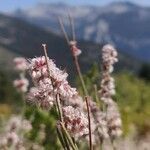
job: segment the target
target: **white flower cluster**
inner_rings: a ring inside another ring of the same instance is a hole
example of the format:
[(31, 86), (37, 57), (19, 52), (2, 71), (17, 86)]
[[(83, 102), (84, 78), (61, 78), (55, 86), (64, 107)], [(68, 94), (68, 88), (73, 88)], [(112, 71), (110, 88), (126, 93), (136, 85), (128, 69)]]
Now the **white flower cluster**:
[(15, 70), (19, 71), (23, 72), (21, 71), (26, 71), (28, 68), (28, 64), (26, 59), (22, 57), (17, 57), (13, 60), (15, 65)]
[(110, 105), (107, 109), (107, 120), (108, 130), (109, 130), (108, 132), (111, 137), (114, 138), (118, 137), (122, 135), (122, 131), (121, 128), (122, 124), (120, 114), (119, 114), (117, 105), (114, 101), (114, 104)]
[(90, 99), (89, 100), (89, 104), (92, 115), (91, 118), (91, 126), (92, 130), (93, 144), (97, 144), (100, 139), (104, 139), (109, 137), (108, 132), (108, 130), (106, 118), (106, 113), (105, 113), (98, 108), (97, 103)]
[(6, 127), (6, 133), (2, 136), (0, 138), (0, 148), (7, 149), (7, 148), (11, 148), (15, 147), (13, 148), (20, 150), (25, 149), (23, 145), (23, 135), (28, 132), (32, 129), (32, 127), (31, 123), (27, 120), (23, 120), (19, 117), (15, 117), (17, 116), (13, 117), (8, 121), (8, 125)]
[(20, 78), (22, 79), (18, 79), (14, 80), (13, 84), (15, 88), (16, 88), (18, 92), (22, 92), (23, 93), (27, 92), (29, 84), (29, 81), (25, 78)]
[(53, 91), (52, 85), (51, 84), (51, 80), (47, 78), (45, 79), (43, 79), (43, 81), (39, 83), (39, 85), (35, 87), (32, 87), (27, 95), (27, 101), (32, 104), (35, 104), (40, 107), (44, 109), (48, 109), (47, 110), (51, 108), (53, 106), (55, 99), (55, 97), (52, 91)]
[(88, 121), (81, 108), (83, 108), (83, 101), (76, 90), (76, 88), (72, 88), (69, 84), (67, 80), (68, 74), (64, 71), (57, 68), (55, 64), (51, 59), (47, 58), (47, 59), (44, 56), (40, 57), (34, 58), (30, 60), (29, 68), (30, 74), (34, 83), (35, 87), (31, 88), (27, 96), (28, 101), (39, 106), (44, 109), (49, 109), (55, 104), (56, 100), (56, 95), (59, 94), (61, 105), (62, 108), (65, 126), (68, 131), (72, 136), (76, 138), (88, 133)]
[(77, 47), (77, 42), (75, 41), (70, 41), (70, 48), (72, 52), (73, 56), (78, 56), (83, 52), (78, 48)]
[(117, 56), (117, 52), (113, 46), (109, 45), (105, 45), (102, 49), (102, 61), (103, 65), (102, 67), (103, 71), (102, 73), (101, 88), (100, 93), (101, 99), (104, 103), (106, 106), (106, 119), (107, 123), (108, 131), (109, 136), (114, 138), (120, 136), (122, 132), (121, 127), (121, 120), (117, 105), (114, 101), (113, 102), (112, 96), (115, 95), (115, 85), (114, 80), (111, 76), (110, 74), (113, 72), (113, 64), (117, 62), (118, 61)]
[(87, 117), (81, 110), (77, 108), (73, 108), (72, 106), (65, 106), (67, 107), (63, 107), (62, 112), (63, 110), (64, 123), (66, 128), (71, 135), (76, 138), (80, 137), (84, 135), (88, 134), (89, 130), (88, 129), (88, 121)]
[[(32, 78), (35, 85), (35, 87), (31, 89), (27, 96), (29, 101), (32, 103), (37, 104), (43, 108), (49, 109), (55, 103), (56, 95), (57, 94), (59, 94), (61, 100), (65, 100), (69, 103), (73, 103), (77, 102), (77, 106), (79, 102), (78, 101), (76, 98), (80, 98), (77, 93), (76, 88), (72, 88), (69, 84), (67, 80), (68, 74), (64, 71), (57, 68), (55, 64), (52, 60), (48, 58), (48, 62), (46, 62), (46, 60), (44, 56), (40, 57), (34, 58), (30, 60), (29, 68), (31, 75)], [(75, 101), (72, 100), (76, 99)]]
[(117, 57), (118, 55), (116, 50), (112, 45), (108, 44), (106, 45), (102, 48), (102, 55), (103, 67), (103, 71), (107, 71), (106, 70), (110, 73), (113, 72), (113, 67), (114, 63), (118, 62), (118, 58)]
[(16, 88), (18, 92), (24, 93), (27, 92), (29, 84), (28, 80), (25, 78), (25, 72), (26, 72), (28, 68), (28, 64), (25, 58), (21, 57), (16, 57), (14, 60), (14, 64), (15, 68), (14, 66), (15, 70), (16, 70), (20, 72), (20, 79), (18, 79), (14, 80), (13, 84), (15, 88)]

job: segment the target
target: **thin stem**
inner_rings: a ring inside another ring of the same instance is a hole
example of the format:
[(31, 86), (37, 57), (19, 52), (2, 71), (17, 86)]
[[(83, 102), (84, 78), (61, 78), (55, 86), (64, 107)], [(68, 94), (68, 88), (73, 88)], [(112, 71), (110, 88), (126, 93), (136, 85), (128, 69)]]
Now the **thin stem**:
[[(21, 94), (23, 102), (22, 116), (24, 116), (26, 111), (26, 106), (25, 93), (23, 91)], [(23, 78), (24, 80), (25, 76), (25, 72), (22, 72), (20, 75), (21, 80)]]
[(111, 142), (113, 150), (117, 150), (115, 143), (115, 140), (113, 139), (111, 139)]
[(46, 63), (47, 67), (48, 71), (47, 69), (49, 77), (51, 80), (51, 75), (49, 66), (48, 63), (49, 65), (48, 61), (48, 57), (46, 44), (42, 44), (45, 56)]
[(103, 139), (101, 137), (100, 142), (100, 150), (103, 150)]
[(57, 133), (60, 141), (64, 149), (65, 150), (66, 148), (65, 147), (65, 143), (62, 136), (61, 132), (57, 126)]
[(63, 123), (63, 118), (62, 111), (61, 107), (59, 94), (56, 94), (56, 103), (59, 115), (61, 123), (62, 121)]
[(94, 84), (94, 88), (95, 94), (96, 103), (97, 103), (99, 107), (100, 103), (98, 96), (98, 91), (97, 86), (98, 85)]
[(60, 141), (64, 149), (65, 150), (70, 150), (68, 142), (66, 138), (62, 133), (60, 128), (58, 126), (57, 129), (57, 133)]
[(88, 96), (88, 94), (86, 86), (84, 81), (83, 76), (81, 72), (80, 66), (78, 61), (78, 57), (77, 56), (73, 56), (75, 65), (76, 67), (77, 72), (79, 76), (81, 83), (84, 93), (85, 96)]
[(70, 147), (67, 139), (65, 135), (63, 134), (61, 135), (63, 136), (66, 146), (67, 150), (70, 150)]
[(24, 117), (26, 110), (26, 106), (25, 95), (26, 94), (22, 93), (23, 105), (22, 114)]
[(90, 150), (93, 150), (92, 141), (92, 137), (91, 124), (90, 110), (90, 108), (88, 98), (89, 97), (85, 97), (87, 108), (88, 115), (88, 119), (89, 127), (88, 125), (89, 129), (89, 142)]
[(72, 40), (75, 41), (75, 33), (74, 22), (72, 17), (70, 13), (71, 12), (68, 12), (69, 20), (70, 20), (70, 24), (72, 35)]
[(63, 33), (68, 44), (69, 46), (70, 42), (68, 36), (66, 32), (62, 21), (60, 17), (58, 17), (58, 19), (61, 29), (62, 33)]
[(78, 150), (78, 148), (76, 144), (74, 144), (74, 143), (68, 132), (65, 127), (63, 123), (60, 123), (63, 131), (66, 136), (68, 140), (68, 141), (70, 144), (73, 150)]
[[(42, 44), (44, 51), (45, 57), (47, 68), (49, 79), (51, 80), (53, 89), (54, 89), (54, 86), (53, 81), (51, 77), (51, 73), (50, 70), (48, 63), (48, 58), (46, 44)], [(60, 121), (63, 122), (63, 117), (60, 103), (60, 99), (59, 94), (56, 94), (56, 108), (58, 112)], [(63, 142), (64, 140), (67, 146), (68, 143), (66, 141), (65, 137), (66, 138), (62, 133), (63, 136), (59, 138), (63, 138)], [(58, 134), (59, 136), (59, 133)]]
[[(89, 95), (88, 94), (85, 84), (85, 82), (84, 82), (80, 67), (78, 60), (78, 57), (73, 55), (74, 62), (77, 70), (77, 72), (79, 76), (81, 82), (81, 86), (82, 85), (85, 96)], [(67, 34), (64, 27), (62, 20), (61, 21), (60, 17), (58, 17), (59, 23), (62, 31), (64, 35), (67, 42), (68, 46), (70, 46), (70, 42)], [(70, 25), (71, 23), (72, 33), (73, 39), (75, 42), (75, 32), (73, 20), (69, 14)]]

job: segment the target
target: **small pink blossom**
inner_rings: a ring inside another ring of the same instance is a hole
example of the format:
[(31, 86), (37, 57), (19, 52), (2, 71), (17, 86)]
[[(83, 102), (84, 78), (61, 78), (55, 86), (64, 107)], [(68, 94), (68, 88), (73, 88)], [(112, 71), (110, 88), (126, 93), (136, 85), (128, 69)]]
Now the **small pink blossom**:
[(28, 68), (28, 64), (26, 59), (22, 57), (17, 57), (15, 58), (14, 59), (15, 69), (19, 71), (26, 71)]
[(13, 84), (16, 89), (20, 92), (24, 92), (22, 93), (27, 92), (27, 89), (29, 85), (29, 81), (25, 78), (21, 78), (23, 79), (18, 79), (14, 80)]
[(65, 101), (67, 105), (70, 105), (76, 108), (77, 107), (81, 108), (82, 110), (84, 107), (83, 99), (78, 93), (74, 95)]
[(21, 130), (22, 128), (23, 132), (27, 132), (31, 131), (32, 127), (31, 122), (28, 120), (24, 119), (21, 124)]
[(45, 79), (43, 78), (48, 78), (49, 75), (48, 74), (50, 73), (50, 77), (54, 82), (55, 84), (59, 84), (60, 82), (65, 81), (68, 75), (65, 71), (61, 70), (58, 68), (57, 68), (55, 64), (52, 60), (48, 58), (48, 61), (49, 73), (48, 72), (46, 60), (44, 56), (40, 57), (39, 57), (31, 59), (30, 62), (29, 69), (31, 73), (32, 78), (36, 84), (37, 83), (40, 82), (38, 81)]
[[(66, 100), (68, 101), (76, 95), (78, 94), (76, 90), (76, 88), (72, 88), (69, 84), (67, 80), (68, 74), (64, 71), (57, 68), (55, 64), (52, 60), (48, 58), (48, 63), (46, 60), (44, 56), (40, 57), (39, 57), (31, 59), (30, 62), (29, 71), (30, 69), (31, 76), (35, 84), (35, 88), (32, 88), (29, 93), (27, 97), (29, 102), (39, 105), (40, 107), (47, 108), (51, 108), (55, 102), (56, 98), (56, 95), (59, 94), (61, 100)], [(48, 66), (47, 67), (47, 62), (48, 64)], [(49, 72), (48, 70), (49, 68)]]
[(72, 97), (77, 94), (76, 88), (72, 88), (66, 80), (64, 83), (63, 81), (59, 87), (58, 86), (58, 91), (57, 91), (61, 96), (62, 98), (67, 99)]
[(107, 118), (107, 123), (109, 131), (108, 131), (110, 136), (112, 137), (116, 137), (120, 136), (122, 132), (121, 128), (122, 124), (120, 115), (118, 109), (117, 105), (114, 101), (111, 105), (108, 105), (107, 112), (107, 116), (106, 120)]
[(74, 56), (78, 56), (83, 52), (78, 48), (77, 47), (77, 42), (75, 41), (70, 41), (70, 45), (72, 53)]
[(79, 109), (77, 107), (76, 109), (71, 106), (65, 106), (67, 107), (63, 107), (63, 114), (65, 126), (68, 131), (72, 136), (76, 138), (88, 134), (89, 130), (88, 132), (88, 120), (84, 113)]
[(42, 88), (42, 86), (40, 87), (35, 87), (31, 88), (27, 96), (28, 102), (29, 102), (33, 104), (37, 105), (44, 109), (49, 109), (53, 106), (55, 99), (55, 97), (52, 92), (51, 86), (47, 85), (48, 86), (44, 85)]
[(9, 132), (6, 136), (8, 143), (12, 144), (10, 145), (15, 145), (19, 142), (19, 138), (17, 134), (15, 133), (17, 132)]

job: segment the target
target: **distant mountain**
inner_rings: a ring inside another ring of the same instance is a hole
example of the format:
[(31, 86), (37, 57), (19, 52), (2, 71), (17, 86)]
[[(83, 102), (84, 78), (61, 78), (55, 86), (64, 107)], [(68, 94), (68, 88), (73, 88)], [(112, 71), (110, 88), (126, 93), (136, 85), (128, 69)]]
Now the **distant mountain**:
[[(8, 66), (12, 68), (12, 60), (15, 56), (20, 55), (22, 55), (26, 57), (26, 58), (30, 58), (35, 56), (39, 56), (43, 55), (43, 52), (41, 44), (46, 43), (48, 47), (48, 51), (49, 57), (55, 60), (58, 65), (64, 67), (62, 68), (66, 68), (67, 71), (73, 75), (75, 71), (73, 65), (72, 58), (68, 47), (64, 39), (59, 36), (52, 33), (48, 32), (45, 30), (13, 17), (8, 16), (0, 14), (0, 63), (0, 67), (5, 68), (7, 64)], [(83, 71), (87, 71), (87, 70), (94, 62), (99, 63), (100, 61), (101, 50), (101, 45), (96, 44), (92, 42), (79, 41), (79, 46), (82, 50), (83, 53), (80, 57), (80, 63), (81, 61)], [(117, 64), (118, 69), (129, 69), (133, 71), (137, 70), (140, 64), (137, 60), (135, 60), (131, 57), (124, 54), (120, 52), (119, 55), (120, 62)]]
[(68, 9), (75, 19), (75, 23), (77, 38), (81, 39), (99, 42), (112, 42), (122, 51), (128, 54), (144, 61), (150, 62), (150, 8), (146, 7), (139, 6), (128, 2), (115, 2), (117, 3), (112, 3), (106, 6), (101, 7), (99, 6), (70, 6), (62, 3), (50, 4), (46, 4), (42, 3), (37, 5), (34, 7), (24, 10), (18, 10), (12, 14), (26, 20), (39, 26), (56, 33), (60, 33), (60, 30), (57, 18), (59, 15), (64, 21), (64, 23), (70, 33), (68, 26), (69, 25), (67, 15)]

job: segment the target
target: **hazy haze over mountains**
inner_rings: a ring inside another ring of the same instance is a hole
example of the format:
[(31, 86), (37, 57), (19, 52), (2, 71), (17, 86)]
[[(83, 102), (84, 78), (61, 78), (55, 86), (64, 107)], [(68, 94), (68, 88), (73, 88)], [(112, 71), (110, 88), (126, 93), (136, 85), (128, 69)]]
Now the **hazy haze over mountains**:
[[(41, 44), (46, 43), (48, 47), (48, 53), (50, 57), (50, 58), (54, 59), (57, 65), (62, 66), (62, 67), (67, 69), (67, 71), (73, 74), (75, 70), (74, 69), (71, 54), (65, 40), (59, 36), (55, 34), (38, 27), (25, 21), (20, 20), (20, 19), (5, 15), (0, 14), (0, 64), (0, 68), (6, 69), (7, 66), (12, 69), (12, 60), (15, 56), (22, 55), (26, 58), (30, 58), (43, 55), (43, 52)], [(79, 57), (82, 65), (82, 70), (85, 71), (95, 62), (98, 63), (100, 62), (101, 46), (100, 44), (96, 44), (92, 42), (80, 41), (79, 40), (78, 44), (82, 51), (82, 55)], [(125, 69), (129, 69), (133, 71), (137, 70), (140, 64), (130, 56), (126, 56), (124, 53), (120, 52), (119, 55), (119, 63), (117, 64), (118, 68)], [(131, 64), (131, 60), (134, 60), (132, 62)]]
[(90, 41), (98, 42), (103, 43), (109, 42), (115, 44), (119, 50), (131, 55), (138, 59), (150, 62), (150, 8), (146, 7), (142, 7), (128, 2), (119, 2), (117, 3), (112, 3), (108, 5), (104, 6), (72, 6), (61, 3), (51, 4), (39, 4), (31, 8), (24, 10), (18, 10), (13, 13), (13, 15), (26, 20), (39, 26), (51, 31), (59, 34), (60, 30), (57, 18), (58, 15), (63, 19), (64, 23), (70, 33), (68, 26), (69, 25), (67, 13), (69, 9), (75, 20), (76, 33), (78, 38)]

